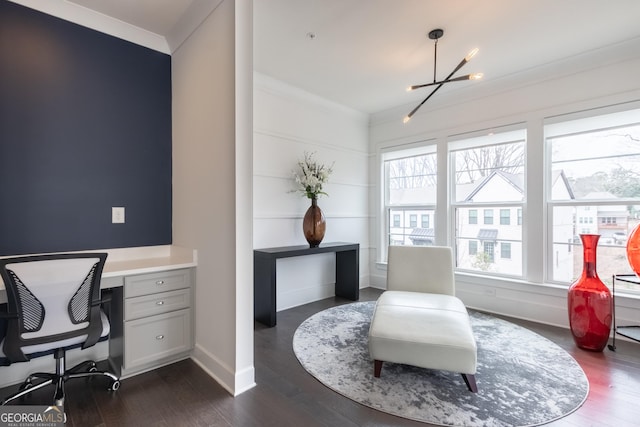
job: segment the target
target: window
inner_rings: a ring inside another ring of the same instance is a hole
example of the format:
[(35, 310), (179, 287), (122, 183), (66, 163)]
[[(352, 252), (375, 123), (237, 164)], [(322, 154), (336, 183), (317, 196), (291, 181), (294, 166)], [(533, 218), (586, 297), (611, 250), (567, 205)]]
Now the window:
[(484, 212), (484, 224), (487, 225), (492, 225), (493, 223), (493, 210), (491, 209), (485, 209)]
[(510, 209), (500, 209), (500, 224), (503, 225), (510, 225)]
[[(582, 253), (579, 234), (595, 233), (601, 235), (598, 245), (598, 259), (607, 261), (598, 263), (598, 274), (603, 281), (610, 284), (612, 275), (632, 273), (626, 258), (626, 239), (617, 236), (627, 236), (640, 221), (640, 109), (630, 111), (604, 114), (591, 117), (560, 121), (549, 120), (545, 125), (546, 155), (548, 175), (547, 195), (551, 240), (547, 249), (548, 281), (566, 284), (570, 283), (582, 272)], [(578, 250), (572, 251), (565, 246), (578, 246)], [(632, 291), (635, 285), (622, 285)]]
[[(391, 149), (381, 152), (384, 189), (384, 209), (385, 215), (384, 246), (383, 261), (386, 260), (386, 245), (433, 245), (435, 241), (434, 225), (430, 218), (435, 215), (437, 183), (436, 145), (417, 145), (411, 148)], [(422, 222), (418, 226), (418, 216)]]
[(478, 217), (477, 219), (478, 212), (477, 209), (470, 209), (469, 212), (469, 224), (477, 224)]
[[(434, 244), (436, 229), (445, 233), (439, 240), (455, 249), (456, 273), (471, 273), (476, 276), (519, 278), (530, 284), (552, 283), (567, 286), (582, 272), (582, 247), (579, 235), (593, 233), (601, 234), (598, 246), (598, 275), (609, 285), (613, 274), (633, 274), (626, 258), (626, 241), (631, 231), (640, 224), (640, 101), (543, 119), (543, 123), (536, 119), (525, 124), (438, 138), (437, 148), (447, 151), (436, 154), (436, 140), (392, 148), (380, 148), (380, 164), (379, 261), (386, 261), (386, 244), (412, 245)], [(616, 282), (616, 292), (634, 292), (640, 297), (640, 286)], [(543, 137), (543, 144), (536, 143), (527, 148), (525, 128), (532, 130), (534, 135)], [(436, 191), (451, 203), (436, 213)], [(534, 197), (528, 197), (525, 182), (529, 170), (534, 174), (529, 181), (535, 191)], [(416, 215), (417, 227), (410, 227), (410, 215)], [(523, 243), (523, 231), (526, 227), (530, 239)]]
[(500, 255), (502, 259), (510, 259), (511, 257), (511, 244), (509, 243), (502, 242), (500, 245)]
[[(516, 126), (516, 130), (495, 131), (487, 135), (449, 141), (452, 187), (452, 231), (455, 240), (456, 256), (456, 265), (458, 270), (468, 270), (482, 274), (503, 275), (522, 277), (523, 272), (522, 249), (522, 209), (525, 199), (524, 181), (525, 141), (525, 130)], [(495, 250), (499, 248), (502, 254), (503, 243), (508, 245), (508, 257), (504, 262), (501, 254), (500, 259), (495, 260)], [(511, 214), (514, 210), (518, 212), (518, 226), (511, 225)], [(477, 223), (479, 210), (483, 216), (481, 224)], [(499, 220), (494, 221), (494, 215), (499, 215)]]

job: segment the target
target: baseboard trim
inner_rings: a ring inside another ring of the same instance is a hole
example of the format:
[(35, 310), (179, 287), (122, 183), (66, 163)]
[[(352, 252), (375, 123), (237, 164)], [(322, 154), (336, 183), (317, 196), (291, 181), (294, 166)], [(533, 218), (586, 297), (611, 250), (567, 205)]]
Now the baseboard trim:
[(201, 347), (200, 345), (196, 344), (191, 359), (205, 371), (210, 376), (215, 380), (232, 395), (235, 395), (235, 376), (232, 370), (225, 364), (209, 352)]
[(237, 372), (235, 376), (235, 390), (234, 397), (239, 395), (251, 389), (256, 386), (255, 379), (255, 369), (253, 365), (248, 367)]

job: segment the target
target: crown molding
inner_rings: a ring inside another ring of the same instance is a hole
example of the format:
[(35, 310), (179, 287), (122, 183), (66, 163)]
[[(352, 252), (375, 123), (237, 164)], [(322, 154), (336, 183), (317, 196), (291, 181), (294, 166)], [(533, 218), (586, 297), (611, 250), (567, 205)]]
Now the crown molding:
[(224, 0), (193, 0), (190, 6), (185, 11), (173, 27), (166, 36), (167, 45), (171, 52), (175, 52), (189, 37)]
[(131, 42), (169, 55), (171, 52), (169, 45), (166, 39), (162, 36), (92, 10), (74, 3), (63, 0), (9, 0), (15, 3), (58, 18)]

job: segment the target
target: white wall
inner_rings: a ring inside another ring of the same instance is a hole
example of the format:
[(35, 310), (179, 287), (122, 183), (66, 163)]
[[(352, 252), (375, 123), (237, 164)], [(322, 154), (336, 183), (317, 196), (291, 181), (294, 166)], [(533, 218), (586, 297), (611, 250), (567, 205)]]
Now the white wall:
[(195, 304), (195, 348), (193, 358), (234, 395), (254, 385), (252, 342), (253, 336), (251, 235), (251, 216), (246, 216), (246, 210), (250, 210), (251, 176), (250, 101), (240, 87), (251, 87), (251, 76), (237, 66), (246, 63), (251, 54), (250, 41), (236, 35), (239, 30), (245, 31), (252, 25), (250, 0), (224, 0), (174, 53), (172, 58), (173, 112), (173, 243), (198, 250)]
[[(525, 229), (523, 239), (528, 249), (525, 258), (526, 280), (487, 279), (471, 275), (458, 275), (458, 293), (467, 305), (494, 312), (567, 327), (566, 300), (566, 287), (544, 286), (543, 255), (546, 241), (544, 210), (534, 208), (543, 206), (543, 145), (542, 122), (548, 117), (640, 100), (640, 81), (637, 74), (640, 69), (640, 38), (561, 62), (540, 67), (518, 76), (511, 76), (496, 81), (469, 85), (462, 84), (447, 93), (439, 93), (427, 102), (408, 124), (402, 124), (402, 118), (415, 105), (409, 105), (376, 114), (372, 117), (370, 131), (370, 151), (377, 155), (382, 147), (397, 146), (416, 141), (436, 139), (440, 158), (446, 164), (446, 141), (448, 136), (519, 123), (523, 123), (528, 130), (527, 155), (529, 167), (527, 177), (527, 205), (524, 212)], [(616, 298), (618, 324), (635, 324), (640, 316), (639, 300)], [(450, 231), (446, 226), (448, 201), (446, 192), (439, 192), (438, 197), (437, 235), (439, 244), (450, 244)], [(371, 283), (378, 287), (385, 287), (386, 270), (384, 264), (376, 264), (376, 257), (371, 257)], [(380, 207), (381, 200), (376, 189), (371, 195), (376, 198), (372, 212), (377, 212), (371, 237), (372, 242), (379, 242)], [(371, 182), (379, 182), (379, 162), (372, 160), (371, 171)]]
[[(318, 202), (326, 217), (327, 227), (324, 242), (342, 241), (360, 243), (360, 286), (368, 286), (369, 247), (368, 116), (318, 97), (256, 72), (254, 78), (254, 130), (253, 179), (254, 189), (253, 232), (254, 248), (300, 245), (307, 244), (302, 232), (302, 219), (311, 202), (301, 194), (290, 192), (293, 188), (292, 172), (305, 152), (315, 153), (315, 159), (328, 165), (334, 163), (333, 172), (324, 190), (330, 195), (321, 197)], [(277, 309), (280, 310), (334, 295), (335, 265), (333, 253), (278, 260), (277, 295)]]

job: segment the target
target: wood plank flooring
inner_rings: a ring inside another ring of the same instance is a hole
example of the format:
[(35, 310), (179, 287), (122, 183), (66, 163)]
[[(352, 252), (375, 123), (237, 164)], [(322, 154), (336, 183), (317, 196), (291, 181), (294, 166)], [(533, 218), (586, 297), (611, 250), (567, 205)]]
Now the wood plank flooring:
[[(162, 426), (234, 426), (259, 427), (372, 426), (424, 426), (428, 425), (385, 414), (360, 405), (331, 391), (305, 372), (296, 359), (291, 344), (293, 334), (300, 323), (313, 314), (329, 307), (350, 302), (341, 298), (330, 298), (278, 313), (278, 325), (274, 328), (266, 328), (259, 324), (255, 325), (255, 347), (256, 387), (234, 398), (189, 359), (143, 374), (123, 380), (121, 388), (115, 393), (107, 391), (108, 381), (100, 379), (70, 381), (67, 386), (66, 409), (69, 427), (105, 426)], [(569, 352), (582, 366), (590, 381), (590, 393), (586, 403), (573, 414), (547, 425), (556, 426), (603, 426), (620, 427), (640, 425), (640, 345), (617, 340), (617, 352), (590, 353), (576, 348), (567, 330), (533, 323), (509, 319), (550, 339)], [(24, 404), (49, 404), (50, 391), (39, 393), (25, 400)], [(361, 301), (377, 299), (380, 290), (368, 288), (361, 290)], [(12, 393), (16, 386), (0, 390), (2, 396)]]

